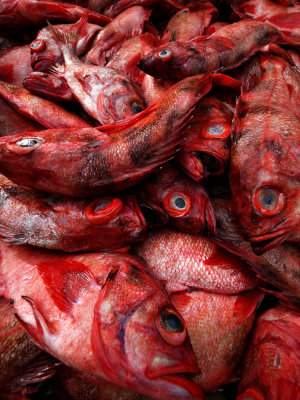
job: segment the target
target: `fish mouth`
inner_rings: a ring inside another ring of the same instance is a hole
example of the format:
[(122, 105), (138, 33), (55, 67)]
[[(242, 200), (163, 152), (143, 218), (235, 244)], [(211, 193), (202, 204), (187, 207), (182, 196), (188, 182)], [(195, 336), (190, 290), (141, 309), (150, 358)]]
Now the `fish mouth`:
[(225, 170), (225, 165), (222, 159), (216, 154), (212, 152), (202, 151), (193, 151), (190, 153), (194, 156), (201, 162), (205, 169), (207, 176), (208, 174), (215, 175), (221, 175)]
[(192, 398), (205, 399), (203, 391), (196, 383), (192, 380), (194, 376), (200, 373), (200, 371), (197, 365), (187, 365), (185, 366), (180, 366), (170, 367), (164, 368), (156, 372), (152, 372), (147, 375), (150, 380), (158, 380), (166, 382), (172, 385), (178, 386), (186, 391), (190, 394)]
[(56, 64), (54, 60), (53, 62), (53, 59), (48, 59), (42, 58), (44, 59), (38, 59), (38, 57), (35, 61), (34, 59), (31, 64), (32, 66), (33, 71), (40, 72), (49, 72), (50, 69)]
[(159, 207), (152, 203), (145, 202), (141, 200), (137, 200), (136, 202), (137, 204), (135, 208), (137, 213), (139, 216), (141, 221), (144, 228), (154, 228), (159, 227), (166, 224), (169, 218), (167, 214)]
[(290, 234), (291, 234), (293, 229), (292, 228), (287, 231), (287, 229), (269, 233), (264, 235), (257, 236), (249, 238), (253, 252), (257, 255), (261, 255), (267, 251), (268, 251), (272, 249), (276, 246), (277, 246), (287, 239)]

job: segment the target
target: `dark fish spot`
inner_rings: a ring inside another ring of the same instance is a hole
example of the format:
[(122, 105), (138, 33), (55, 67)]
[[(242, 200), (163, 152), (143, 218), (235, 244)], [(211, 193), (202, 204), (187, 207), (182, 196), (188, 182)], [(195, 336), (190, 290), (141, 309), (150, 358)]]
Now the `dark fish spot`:
[(193, 47), (189, 47), (186, 49), (194, 54), (200, 55), (199, 51)]

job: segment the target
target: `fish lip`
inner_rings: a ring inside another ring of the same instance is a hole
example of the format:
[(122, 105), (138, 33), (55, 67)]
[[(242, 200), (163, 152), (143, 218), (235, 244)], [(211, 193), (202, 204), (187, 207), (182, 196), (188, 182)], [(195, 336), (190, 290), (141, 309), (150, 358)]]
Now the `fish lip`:
[(197, 384), (191, 380), (187, 378), (181, 376), (175, 375), (167, 375), (163, 377), (162, 377), (161, 381), (162, 380), (180, 387), (187, 391), (191, 396), (191, 398), (195, 399), (204, 400), (205, 398), (204, 392), (202, 388)]
[(261, 255), (267, 251), (271, 250), (272, 249), (276, 246), (280, 244), (288, 238), (292, 232), (292, 227), (289, 231), (284, 230), (273, 232), (269, 233), (269, 234), (257, 236), (249, 238), (249, 240), (251, 243), (251, 247), (254, 253), (258, 255)]
[[(51, 59), (47, 59), (43, 58), (44, 59), (37, 59), (33, 61), (32, 61), (31, 65), (34, 72), (45, 72), (49, 71), (50, 68), (56, 64)], [(46, 65), (46, 67), (43, 66)]]
[[(144, 229), (160, 227), (161, 226), (167, 222), (168, 218), (166, 214), (163, 210), (160, 209), (154, 205), (148, 202), (142, 201), (144, 200), (137, 199), (135, 202), (135, 209), (141, 221), (142, 225)], [(154, 216), (154, 221), (150, 218)]]
[[(215, 152), (210, 149), (202, 148), (203, 149), (198, 149), (191, 152), (202, 164), (208, 176), (209, 175), (220, 175), (224, 173), (225, 171), (225, 163), (221, 156), (216, 152)], [(201, 154), (207, 154), (213, 157), (214, 157), (218, 164), (218, 169), (215, 171), (210, 172), (207, 166), (203, 161), (201, 157)], [(195, 154), (198, 153), (200, 154)]]

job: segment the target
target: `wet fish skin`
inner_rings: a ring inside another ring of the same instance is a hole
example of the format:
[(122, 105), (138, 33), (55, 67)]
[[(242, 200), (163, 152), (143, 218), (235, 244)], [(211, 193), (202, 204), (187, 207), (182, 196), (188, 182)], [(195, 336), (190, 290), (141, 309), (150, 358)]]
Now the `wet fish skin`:
[[(132, 119), (121, 124), (97, 128), (67, 129), (47, 130), (37, 134), (33, 132), (29, 135), (19, 135), (0, 140), (0, 165), (1, 173), (16, 183), (44, 191), (76, 197), (89, 197), (106, 194), (133, 186), (137, 182), (171, 157), (180, 141), (186, 123), (193, 107), (202, 96), (209, 91), (214, 79), (209, 75), (188, 78), (170, 88), (161, 100), (136, 116)], [(21, 147), (26, 143), (26, 148)]]
[[(1, 52), (0, 57), (0, 80), (4, 81), (17, 86), (22, 87), (23, 81), (26, 77), (32, 70), (30, 63), (30, 50), (29, 45), (22, 45), (13, 47)], [(21, 58), (22, 63), (18, 62)]]
[(300, 374), (300, 322), (299, 313), (293, 311), (281, 305), (277, 305), (260, 316), (256, 322), (243, 364), (242, 376), (239, 388), (239, 394), (236, 400), (257, 399), (277, 400), (281, 398), (299, 399), (300, 388), (299, 384)]
[(8, 243), (15, 244), (28, 244), (39, 247), (68, 252), (113, 250), (122, 248), (133, 242), (144, 239), (148, 227), (157, 227), (166, 223), (168, 218), (164, 211), (153, 204), (138, 201), (134, 196), (105, 197), (92, 200), (88, 199), (81, 200), (49, 195), (20, 188), (3, 176), (0, 176), (0, 237)]
[[(2, 281), (1, 292), (6, 298), (14, 301), (14, 308), (20, 322), (31, 338), (42, 348), (66, 364), (88, 375), (98, 377), (156, 398), (161, 398), (163, 392), (166, 399), (204, 399), (202, 390), (190, 380), (174, 375), (181, 372), (198, 373), (195, 358), (185, 328), (184, 322), (171, 304), (162, 286), (149, 275), (139, 259), (122, 253), (87, 253), (67, 255), (25, 246), (9, 246), (0, 242), (2, 259), (0, 272)], [(178, 326), (173, 333), (168, 332), (168, 326), (164, 319), (170, 312), (176, 319)]]
[(229, 177), (232, 194), (233, 209), (237, 216), (245, 238), (251, 242), (253, 250), (258, 254), (271, 249), (285, 240), (297, 242), (300, 236), (299, 182), (300, 178), (299, 170), (297, 166), (300, 161), (300, 111), (298, 106), (300, 98), (300, 72), (285, 60), (270, 54), (262, 54), (248, 63), (248, 69), (244, 69), (243, 87), (241, 96), (237, 104), (232, 131), (232, 140), (231, 163)]

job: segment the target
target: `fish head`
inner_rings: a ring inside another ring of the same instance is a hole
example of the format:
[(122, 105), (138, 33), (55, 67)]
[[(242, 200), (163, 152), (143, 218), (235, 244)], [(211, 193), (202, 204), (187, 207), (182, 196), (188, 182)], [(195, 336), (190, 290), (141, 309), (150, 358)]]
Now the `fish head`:
[(32, 93), (42, 97), (48, 98), (55, 101), (62, 101), (60, 100), (73, 101), (73, 96), (66, 81), (62, 78), (46, 72), (34, 71), (29, 74), (23, 82), (23, 86)]
[(124, 79), (117, 85), (106, 86), (99, 95), (97, 101), (97, 106), (100, 117), (103, 124), (111, 124), (117, 121), (126, 120), (143, 111), (145, 107), (140, 89), (132, 81)]
[(121, 255), (117, 271), (108, 278), (100, 293), (95, 307), (92, 337), (92, 345), (96, 360), (100, 368), (105, 374), (108, 380), (152, 397), (171, 399), (182, 398), (192, 399), (201, 398), (202, 392), (198, 386), (183, 375), (198, 373), (197, 363), (187, 334), (185, 322), (171, 303), (160, 283), (147, 273), (138, 259), (134, 257)]
[(140, 69), (146, 73), (155, 77), (156, 78), (168, 79), (172, 79), (178, 81), (189, 75), (185, 73), (185, 66), (193, 61), (189, 59), (190, 53), (185, 44), (177, 41), (173, 41), (163, 45), (150, 52), (143, 57), (137, 64)]
[(299, 168), (299, 155), (293, 151), (294, 147), (292, 141), (288, 145), (281, 142), (281, 146), (272, 141), (261, 151), (252, 152), (249, 146), (249, 154), (253, 155), (252, 159), (241, 154), (239, 159), (245, 158), (245, 163), (239, 172), (232, 162), (230, 176), (233, 209), (238, 217), (239, 222), (242, 228), (245, 238), (251, 242), (252, 249), (256, 254), (260, 255), (278, 245), (288, 238), (289, 241), (299, 240), (300, 230), (300, 192), (299, 183), (300, 179)]
[(30, 45), (31, 55), (31, 64), (34, 71), (47, 72), (56, 64), (60, 64), (63, 62), (63, 58), (62, 54), (53, 37), (51, 31), (49, 27), (44, 27), (46, 28), (41, 29), (35, 39)]

